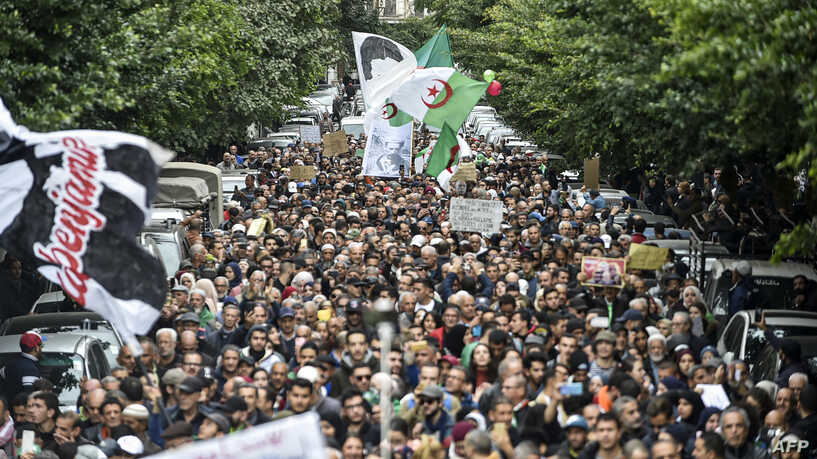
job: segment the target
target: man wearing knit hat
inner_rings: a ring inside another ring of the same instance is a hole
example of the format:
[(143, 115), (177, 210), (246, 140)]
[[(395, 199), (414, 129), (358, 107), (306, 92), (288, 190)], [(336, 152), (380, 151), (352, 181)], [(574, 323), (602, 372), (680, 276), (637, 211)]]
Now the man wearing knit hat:
[(145, 454), (154, 454), (160, 452), (161, 448), (151, 440), (147, 432), (148, 428), (148, 422), (150, 414), (147, 408), (142, 404), (129, 404), (122, 412), (122, 421), (133, 430), (135, 436), (141, 441)]
[(448, 439), (450, 443), (448, 450), (448, 454), (450, 458), (461, 458), (465, 457), (465, 437), (468, 433), (476, 428), (473, 423), (466, 421), (460, 421), (453, 426), (451, 435)]

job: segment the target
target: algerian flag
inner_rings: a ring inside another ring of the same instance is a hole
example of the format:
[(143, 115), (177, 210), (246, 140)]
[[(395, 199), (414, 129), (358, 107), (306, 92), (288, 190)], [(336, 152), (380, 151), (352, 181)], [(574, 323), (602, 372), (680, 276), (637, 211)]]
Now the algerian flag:
[(368, 136), (372, 127), (378, 119), (388, 120), (390, 126), (395, 127), (403, 126), (413, 121), (413, 118), (405, 112), (399, 110), (395, 104), (390, 102), (390, 99), (386, 99), (385, 103), (379, 106), (373, 107), (367, 111), (364, 117), (364, 130)]
[(435, 67), (415, 70), (413, 77), (403, 84), (391, 94), (390, 101), (396, 105), (398, 109), (431, 126), (442, 128), (444, 123), (457, 129), (461, 126), (472, 109), (488, 87), (488, 83), (473, 80), (468, 78), (451, 68)]
[(433, 143), (427, 147), (419, 151), (414, 157), (414, 170), (416, 174), (422, 174), (424, 171), (426, 162), (427, 162), (434, 145)]
[(461, 156), (470, 156), (471, 152), (470, 148), (465, 140), (455, 134), (448, 124), (444, 123), (437, 141), (432, 150), (426, 169), (426, 174), (436, 177), (439, 184), (447, 193), (450, 189), (450, 180), (458, 168), (459, 160)]
[(417, 62), (418, 68), (439, 67), (453, 67), (454, 64), (450, 46), (449, 35), (444, 24), (435, 35), (419, 49), (414, 52)]

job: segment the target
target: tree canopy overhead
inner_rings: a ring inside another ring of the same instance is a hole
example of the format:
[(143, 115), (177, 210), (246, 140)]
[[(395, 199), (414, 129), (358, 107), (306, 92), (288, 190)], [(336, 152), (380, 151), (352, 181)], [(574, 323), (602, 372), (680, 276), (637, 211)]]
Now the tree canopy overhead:
[(0, 4), (0, 95), (18, 122), (38, 131), (80, 127), (124, 130), (146, 136), (176, 150), (195, 152), (212, 145), (243, 138), (246, 127), (255, 121), (280, 117), (283, 105), (296, 105), (312, 88), (327, 66), (337, 59), (340, 12), (333, 0), (283, 0), (272, 2), (257, 0), (114, 0), (69, 2), (24, 0)]

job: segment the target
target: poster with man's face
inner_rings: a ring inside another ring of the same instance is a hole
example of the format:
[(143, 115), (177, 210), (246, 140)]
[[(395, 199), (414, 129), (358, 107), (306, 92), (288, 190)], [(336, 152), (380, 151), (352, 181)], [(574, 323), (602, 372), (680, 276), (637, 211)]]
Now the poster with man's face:
[(393, 127), (385, 120), (379, 120), (374, 123), (367, 143), (363, 161), (363, 175), (382, 177), (399, 177), (401, 165), (407, 175), (410, 170), (411, 148), (411, 123), (397, 127)]

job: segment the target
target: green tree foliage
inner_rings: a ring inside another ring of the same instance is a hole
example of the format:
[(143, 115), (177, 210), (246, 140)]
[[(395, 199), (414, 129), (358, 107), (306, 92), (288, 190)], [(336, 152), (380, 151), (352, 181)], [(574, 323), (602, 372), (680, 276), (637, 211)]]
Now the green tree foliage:
[(412, 17), (400, 22), (392, 23), (380, 23), (375, 33), (390, 38), (414, 51), (422, 47), (425, 42), (432, 38), (438, 29), (431, 21), (426, 18), (416, 18)]
[[(812, 185), (817, 179), (817, 122), (817, 3), (791, 0), (615, 0), (486, 0), (473, 2), (426, 0), (427, 6), (437, 12), (433, 17), (435, 24), (448, 23), (452, 37), (452, 49), (458, 64), (476, 76), (489, 67), (497, 72), (504, 89), (500, 97), (489, 99), (510, 123), (551, 151), (565, 154), (574, 164), (591, 155), (598, 154), (609, 173), (623, 167), (655, 165), (666, 171), (688, 173), (706, 166), (755, 163), (768, 172), (777, 168), (776, 181), (787, 185), (779, 195), (798, 198), (813, 216), (817, 199), (813, 185), (798, 193), (791, 178), (804, 170)], [(814, 253), (817, 242), (817, 222), (811, 221), (782, 238), (776, 250), (783, 255)]]
[(257, 0), (115, 0), (62, 2), (54, 0), (22, 0), (0, 4), (0, 94), (18, 122), (38, 131), (80, 127), (124, 130), (146, 136), (176, 150), (195, 152), (212, 145), (243, 138), (246, 126), (256, 120), (266, 120), (280, 115), (283, 104), (298, 104), (339, 49), (337, 39), (338, 10), (333, 0), (283, 0), (272, 2)]
[[(694, 120), (708, 119), (706, 134), (720, 149), (703, 152), (710, 155), (727, 154), (739, 162), (758, 162), (770, 171), (776, 166), (779, 176), (788, 181), (803, 170), (812, 185), (801, 192), (792, 186), (783, 193), (805, 204), (805, 210), (812, 216), (817, 210), (817, 194), (813, 185), (817, 180), (817, 48), (814, 44), (817, 33), (817, 3), (788, 0), (743, 0), (738, 4), (724, 0), (693, 2), (678, 0), (642, 0), (671, 31), (668, 41), (675, 51), (667, 56), (657, 79), (669, 86), (657, 110), (679, 109), (685, 116), (674, 121), (677, 126), (683, 119)], [(776, 248), (775, 259), (793, 255), (817, 255), (817, 220), (810, 219), (782, 237)], [(771, 171), (765, 179), (775, 178)]]

